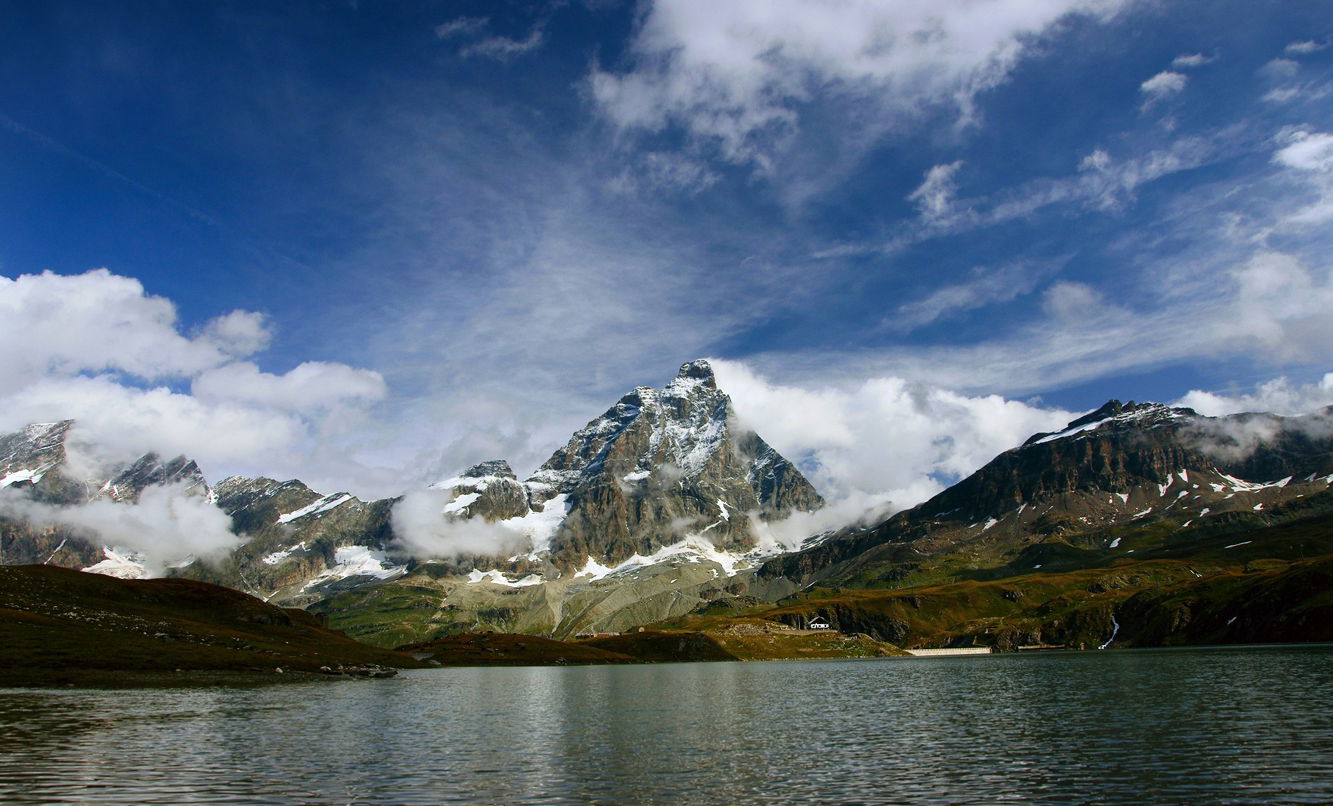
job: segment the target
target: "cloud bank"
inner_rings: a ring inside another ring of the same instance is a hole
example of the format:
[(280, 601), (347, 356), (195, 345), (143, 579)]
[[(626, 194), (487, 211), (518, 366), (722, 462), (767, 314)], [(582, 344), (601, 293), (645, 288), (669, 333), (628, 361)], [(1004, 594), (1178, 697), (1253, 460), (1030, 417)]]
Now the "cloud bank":
[(357, 475), (355, 461), (335, 459), (340, 441), (364, 421), (370, 406), (386, 397), (387, 387), (378, 373), (337, 363), (306, 362), (284, 373), (267, 373), (247, 359), (267, 346), (274, 335), (263, 315), (238, 309), (206, 322), (192, 335), (181, 326), (173, 302), (147, 293), (138, 280), (100, 269), (77, 275), (40, 274), (0, 280), (0, 431), (14, 431), (29, 423), (75, 418), (71, 440), (100, 450), (102, 464), (125, 463), (150, 450), (166, 456), (185, 455), (197, 460), (214, 481), (231, 472), (290, 474), (318, 465), (337, 468), (345, 475)]
[(712, 359), (719, 385), (731, 396), (739, 419), (797, 465), (831, 504), (826, 512), (796, 520), (786, 529), (779, 528), (783, 542), (860, 520), (866, 512), (882, 515), (917, 504), (1037, 432), (1056, 430), (1077, 415), (1057, 408), (1044, 408), (992, 395), (970, 397), (897, 377), (880, 377), (845, 385), (798, 386), (772, 382), (741, 362)]
[(489, 523), (482, 519), (464, 519), (445, 517), (444, 508), (454, 497), (452, 491), (428, 489), (409, 491), (391, 509), (391, 521), (396, 543), (414, 557), (427, 558), (448, 558), (469, 555), (487, 555), (506, 554), (530, 548), (529, 539), (520, 531), (504, 526), (502, 522)]
[(202, 496), (187, 494), (181, 485), (147, 487), (137, 502), (117, 502), (101, 499), (74, 506), (55, 506), (31, 500), (23, 492), (11, 489), (0, 490), (0, 515), (29, 523), (36, 528), (62, 528), (70, 530), (94, 543), (130, 550), (144, 555), (145, 571), (151, 576), (159, 576), (168, 565), (194, 558), (207, 560), (218, 557), (239, 545), (243, 540), (231, 532), (231, 518)]

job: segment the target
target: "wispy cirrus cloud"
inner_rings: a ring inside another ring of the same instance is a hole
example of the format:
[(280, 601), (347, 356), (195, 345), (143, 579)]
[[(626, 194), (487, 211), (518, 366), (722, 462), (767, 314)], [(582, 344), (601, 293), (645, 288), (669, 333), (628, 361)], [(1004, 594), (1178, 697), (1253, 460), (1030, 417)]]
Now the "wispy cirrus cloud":
[(1190, 54), (1182, 54), (1174, 58), (1171, 63), (1171, 67), (1176, 70), (1183, 69), (1191, 69), (1212, 63), (1216, 57), (1208, 56), (1202, 53), (1192, 53)]
[(1183, 92), (1188, 83), (1188, 77), (1182, 73), (1171, 71), (1163, 71), (1142, 82), (1140, 86), (1140, 91), (1145, 98), (1141, 110), (1145, 112), (1157, 104)]
[(963, 166), (963, 161), (959, 160), (951, 163), (933, 166), (927, 173), (921, 185), (907, 196), (907, 200), (915, 203), (922, 219), (927, 225), (945, 222), (955, 217), (955, 200), (957, 193), (956, 175)]
[(1331, 43), (1327, 40), (1322, 41), (1312, 40), (1303, 40), (1290, 43), (1285, 47), (1284, 51), (1287, 55), (1300, 56), (1307, 55), (1321, 51), (1329, 47)]
[(442, 40), (455, 41), (459, 43), (458, 53), (461, 58), (481, 57), (504, 61), (536, 50), (544, 44), (546, 38), (545, 29), (548, 19), (542, 18), (523, 37), (511, 37), (489, 33), (491, 29), (491, 19), (483, 17), (460, 17), (437, 25), (434, 29), (435, 35)]
[(1019, 261), (995, 267), (974, 267), (967, 282), (941, 287), (923, 298), (900, 305), (884, 321), (884, 326), (893, 331), (904, 333), (981, 308), (1005, 303), (1031, 293), (1043, 282), (1059, 271), (1065, 260), (1053, 261)]
[(1082, 158), (1075, 173), (1056, 177), (1032, 179), (1010, 188), (997, 188), (985, 196), (958, 197), (956, 177), (966, 168), (961, 161), (932, 167), (921, 184), (906, 199), (917, 204), (918, 216), (897, 226), (898, 232), (882, 242), (842, 244), (814, 251), (813, 257), (824, 259), (874, 253), (895, 254), (924, 241), (947, 237), (1023, 219), (1052, 210), (1071, 210), (1076, 213), (1120, 211), (1133, 202), (1140, 188), (1172, 175), (1227, 160), (1262, 147), (1262, 140), (1245, 125), (1233, 125), (1208, 134), (1181, 136), (1139, 154), (1116, 157), (1104, 148), (1097, 148)]

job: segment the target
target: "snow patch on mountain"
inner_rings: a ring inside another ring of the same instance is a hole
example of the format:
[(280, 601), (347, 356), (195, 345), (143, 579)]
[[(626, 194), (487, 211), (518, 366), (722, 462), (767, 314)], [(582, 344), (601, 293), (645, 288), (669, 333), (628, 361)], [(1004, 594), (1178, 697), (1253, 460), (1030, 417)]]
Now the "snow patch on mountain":
[(608, 567), (590, 559), (575, 576), (587, 576), (595, 580), (621, 575), (668, 562), (687, 562), (691, 563), (710, 562), (717, 564), (728, 577), (733, 576), (741, 571), (754, 566), (758, 556), (752, 552), (736, 553), (721, 551), (705, 538), (694, 534), (676, 543), (661, 548), (649, 555), (636, 554), (613, 566)]
[(499, 571), (494, 570), (483, 572), (475, 569), (467, 575), (467, 583), (474, 584), (483, 582), (517, 588), (543, 584), (545, 580), (538, 575), (530, 574), (518, 580), (511, 580)]
[(278, 516), (277, 523), (284, 524), (299, 519), (324, 513), (353, 500), (353, 496), (347, 493), (339, 493), (326, 496), (298, 510)]
[(442, 513), (448, 515), (455, 515), (462, 514), (467, 506), (477, 501), (481, 496), (480, 492), (474, 493), (467, 493), (459, 495), (443, 507)]
[(103, 546), (104, 559), (93, 565), (80, 569), (86, 572), (95, 573), (123, 579), (141, 579), (147, 576), (145, 554), (120, 547), (113, 547)]
[(303, 591), (327, 582), (358, 576), (366, 576), (382, 580), (393, 579), (405, 573), (406, 567), (391, 565), (385, 553), (360, 545), (343, 546), (335, 550), (335, 564), (304, 584)]
[(303, 541), (287, 549), (271, 553), (260, 559), (265, 565), (276, 565), (291, 556), (293, 553), (305, 551), (307, 547), (307, 543)]
[(49, 466), (35, 469), (30, 469), (26, 468), (15, 470), (6, 474), (0, 478), (0, 488), (4, 488), (16, 483), (23, 482), (30, 482), (35, 483), (41, 480), (45, 473), (50, 468)]

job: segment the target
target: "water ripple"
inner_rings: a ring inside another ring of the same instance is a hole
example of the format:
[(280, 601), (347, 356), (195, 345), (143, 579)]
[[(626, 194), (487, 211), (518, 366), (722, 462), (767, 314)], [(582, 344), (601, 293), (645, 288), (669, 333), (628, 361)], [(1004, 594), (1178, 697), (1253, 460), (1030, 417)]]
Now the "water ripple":
[(257, 690), (75, 691), (0, 691), (0, 802), (18, 804), (500, 804), (958, 803), (1327, 802), (1333, 799), (1333, 647), (1167, 650), (866, 661), (416, 671), (390, 680), (283, 686)]

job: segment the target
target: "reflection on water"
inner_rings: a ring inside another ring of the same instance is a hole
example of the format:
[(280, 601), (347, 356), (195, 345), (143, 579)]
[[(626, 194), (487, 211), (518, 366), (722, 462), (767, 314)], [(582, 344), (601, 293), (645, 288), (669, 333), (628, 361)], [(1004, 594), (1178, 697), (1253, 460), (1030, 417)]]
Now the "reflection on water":
[(838, 803), (1023, 801), (1034, 802), (1333, 802), (1333, 647), (1297, 648), (1162, 650), (870, 661), (689, 664), (624, 667), (465, 669), (412, 672), (395, 679), (283, 686), (257, 690), (0, 691), (0, 803), (256, 803), (265, 804), (608, 803)]

